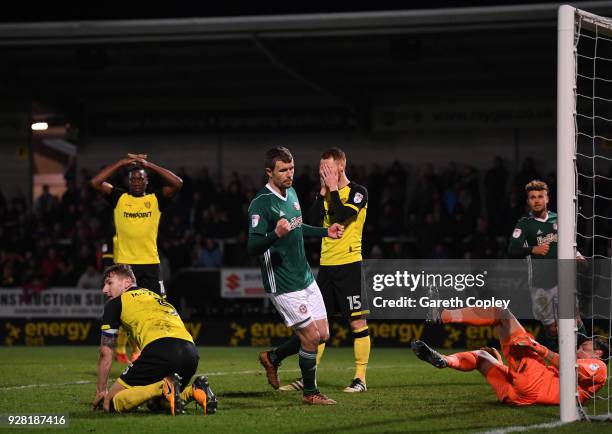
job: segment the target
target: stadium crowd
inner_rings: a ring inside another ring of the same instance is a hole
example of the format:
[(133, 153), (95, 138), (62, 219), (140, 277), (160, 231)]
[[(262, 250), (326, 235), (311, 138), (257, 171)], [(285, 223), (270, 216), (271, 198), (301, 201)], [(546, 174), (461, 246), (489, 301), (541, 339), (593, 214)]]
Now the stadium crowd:
[[(396, 160), (391, 165), (350, 165), (348, 172), (352, 180), (367, 187), (369, 192), (368, 213), (364, 237), (364, 257), (369, 258), (498, 258), (505, 256), (507, 239), (517, 219), (525, 212), (524, 185), (530, 180), (542, 177), (533, 160), (526, 159), (514, 177), (499, 156), (488, 170), (480, 171), (471, 166), (453, 163), (436, 171), (431, 163), (417, 169)], [(89, 184), (93, 172), (81, 168), (79, 176), (67, 179), (67, 189), (61, 197), (53, 196), (46, 187), (30, 207), (23, 192), (16, 192), (9, 197), (0, 193), (0, 287), (22, 287), (26, 290), (38, 291), (51, 286), (72, 286), (91, 287), (101, 271), (101, 246), (112, 238), (112, 210), (104, 198), (96, 193)], [(183, 188), (164, 212), (159, 231), (159, 244), (165, 280), (182, 268), (257, 265), (246, 253), (247, 206), (264, 181), (232, 173), (225, 186), (204, 167), (194, 175), (180, 167), (176, 173), (184, 180)], [(313, 224), (307, 212), (319, 187), (318, 173), (312, 166), (297, 166), (294, 183), (307, 222)], [(307, 240), (307, 251), (314, 266), (318, 264), (319, 242)], [(551, 173), (543, 177), (551, 189), (551, 201), (555, 199), (555, 175)], [(152, 176), (149, 191), (153, 191), (160, 182)], [(122, 177), (111, 181), (116, 186), (124, 186)]]

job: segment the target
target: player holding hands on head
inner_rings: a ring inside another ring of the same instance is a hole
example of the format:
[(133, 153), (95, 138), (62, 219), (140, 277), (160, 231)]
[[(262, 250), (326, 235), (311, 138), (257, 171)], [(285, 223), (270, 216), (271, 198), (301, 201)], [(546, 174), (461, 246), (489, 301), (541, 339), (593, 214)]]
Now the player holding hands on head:
[(294, 336), (277, 348), (260, 353), (259, 360), (265, 370), (269, 384), (275, 389), (279, 388), (278, 368), (282, 360), (291, 355), (299, 353), (299, 365), (304, 381), (303, 403), (314, 405), (327, 405), (337, 403), (320, 392), (316, 382), (316, 367), (317, 345), (329, 338), (329, 329), (325, 307), (321, 294), (307, 261), (304, 246), (304, 236), (339, 238), (343, 235), (344, 227), (338, 223), (326, 228), (309, 226), (303, 223), (301, 208), (295, 191), (292, 187), (294, 172), (294, 160), (289, 150), (283, 147), (275, 147), (267, 150), (265, 157), (265, 168), (268, 179), (266, 186), (258, 192), (249, 207), (249, 235), (247, 248), (250, 255), (259, 256), (264, 287), (274, 305), (283, 318), (286, 325), (296, 331)]
[[(157, 246), (158, 229), (162, 212), (167, 203), (182, 188), (182, 180), (172, 172), (147, 160), (147, 155), (128, 153), (126, 157), (102, 169), (89, 183), (105, 197), (113, 207), (114, 226), (116, 232), (112, 242), (107, 240), (108, 250), (112, 244), (112, 256), (114, 263), (130, 264), (139, 284), (165, 298), (166, 295), (161, 277), (160, 261)], [(112, 185), (106, 181), (122, 168), (128, 168), (128, 192)], [(161, 176), (165, 184), (161, 189), (152, 193), (147, 193), (148, 177), (146, 170), (151, 170)], [(117, 359), (124, 363), (128, 363), (126, 352), (127, 335), (122, 329), (118, 336)], [(134, 346), (132, 353), (132, 361), (136, 360), (141, 352)], [(107, 250), (105, 255), (110, 256)]]
[[(91, 180), (91, 185), (106, 197), (114, 209), (114, 220), (116, 231), (116, 250), (114, 254), (115, 263), (130, 264), (140, 285), (157, 293), (164, 297), (165, 293), (160, 273), (160, 263), (157, 245), (157, 237), (159, 224), (162, 212), (169, 201), (182, 187), (183, 181), (174, 173), (147, 160), (147, 154), (137, 154), (127, 153), (128, 157), (120, 160), (111, 165), (104, 168)], [(122, 168), (128, 168), (128, 191), (112, 185), (106, 181)], [(147, 170), (153, 171), (161, 177), (165, 185), (160, 189), (152, 193), (147, 193), (148, 179)]]

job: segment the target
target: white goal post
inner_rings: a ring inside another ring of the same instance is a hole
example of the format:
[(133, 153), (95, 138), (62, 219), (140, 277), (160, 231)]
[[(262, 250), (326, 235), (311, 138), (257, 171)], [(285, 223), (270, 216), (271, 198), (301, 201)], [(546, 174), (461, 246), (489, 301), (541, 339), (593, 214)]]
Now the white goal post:
[[(575, 17), (576, 9), (568, 5), (559, 7), (558, 30), (557, 84), (557, 172), (558, 186), (557, 190), (558, 224), (558, 259), (561, 261), (575, 259), (576, 245), (575, 233), (576, 227), (576, 192), (575, 159), (576, 65), (574, 41), (575, 37)], [(578, 415), (576, 404), (576, 352), (576, 328), (574, 319), (562, 318), (561, 314), (558, 323), (560, 363), (560, 418), (562, 422), (576, 421)], [(559, 310), (565, 309), (567, 303), (574, 304), (575, 275), (570, 268), (560, 266), (558, 279), (559, 299)]]

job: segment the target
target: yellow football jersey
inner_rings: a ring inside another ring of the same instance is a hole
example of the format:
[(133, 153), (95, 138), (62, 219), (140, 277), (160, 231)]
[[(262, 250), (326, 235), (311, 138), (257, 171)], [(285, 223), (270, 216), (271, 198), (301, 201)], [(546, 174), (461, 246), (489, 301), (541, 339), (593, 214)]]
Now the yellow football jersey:
[(175, 338), (193, 342), (192, 338), (174, 307), (155, 293), (143, 288), (133, 287), (126, 291), (122, 295), (107, 302), (104, 308), (101, 330), (103, 335), (115, 335), (121, 324), (134, 338), (142, 350), (150, 343), (161, 338)]
[(328, 192), (323, 201), (324, 211), (323, 226), (327, 228), (334, 223), (341, 223), (344, 227), (344, 235), (339, 239), (333, 239), (328, 237), (322, 238), (321, 250), (320, 265), (326, 266), (347, 264), (362, 260), (362, 236), (364, 224), (366, 219), (368, 196), (366, 188), (351, 181), (348, 185), (338, 190), (338, 193), (343, 206), (349, 207), (355, 210), (357, 214), (343, 221), (339, 221), (335, 218), (331, 203), (331, 196)]
[(158, 229), (161, 215), (159, 195), (155, 193), (145, 195), (140, 198), (118, 189), (114, 188), (114, 194), (116, 202), (114, 210), (114, 220), (116, 231), (116, 242), (114, 254), (114, 263), (133, 264), (155, 264), (160, 263), (157, 246)]

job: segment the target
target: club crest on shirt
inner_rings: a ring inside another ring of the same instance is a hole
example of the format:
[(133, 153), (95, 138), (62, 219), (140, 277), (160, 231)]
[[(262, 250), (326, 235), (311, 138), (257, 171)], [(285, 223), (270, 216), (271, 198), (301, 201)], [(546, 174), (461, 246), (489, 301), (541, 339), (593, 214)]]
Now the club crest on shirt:
[(299, 211), (300, 210), (300, 206), (298, 202), (296, 201), (297, 202), (293, 202), (293, 205), (294, 209)]
[(354, 203), (358, 204), (362, 202), (363, 198), (363, 194), (359, 193), (355, 193), (355, 195), (353, 201)]
[(298, 309), (300, 313), (304, 314), (307, 313), (307, 306), (305, 304), (301, 304)]
[(515, 239), (520, 237), (522, 232), (523, 231), (519, 228), (515, 228), (512, 235)]
[(147, 201), (145, 202), (144, 203), (144, 204), (146, 208), (150, 208), (151, 207), (151, 203)]
[(255, 214), (253, 216), (252, 214), (251, 221), (252, 227), (254, 228), (258, 225), (260, 218), (260, 216)]

